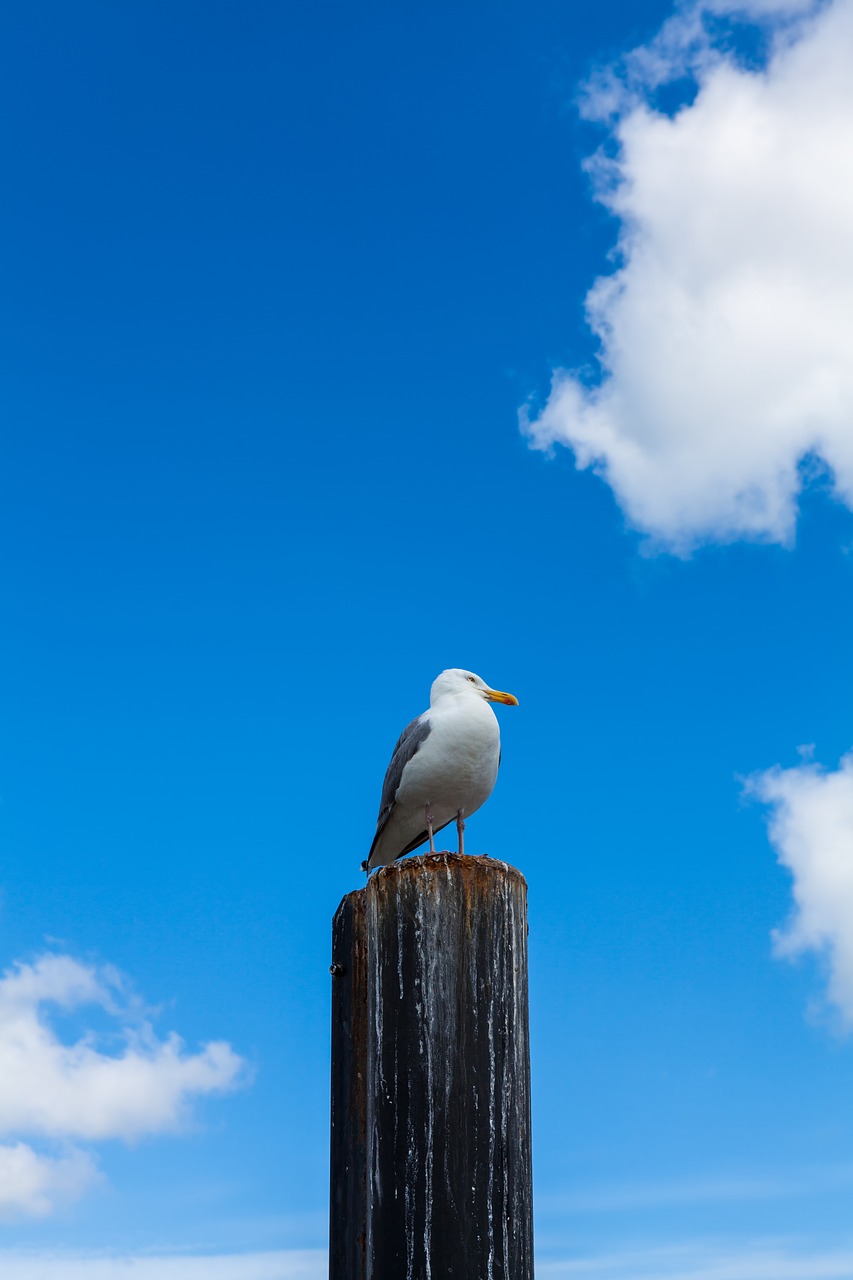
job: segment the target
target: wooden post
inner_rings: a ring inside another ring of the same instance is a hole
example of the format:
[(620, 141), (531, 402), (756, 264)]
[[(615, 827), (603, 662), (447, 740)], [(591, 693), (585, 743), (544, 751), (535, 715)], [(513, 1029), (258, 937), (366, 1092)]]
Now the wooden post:
[(330, 1280), (533, 1280), (532, 1197), (527, 964), (526, 884), (520, 872), (501, 861), (437, 853), (405, 859), (375, 873), (363, 889), (345, 896), (333, 921), (332, 1090)]

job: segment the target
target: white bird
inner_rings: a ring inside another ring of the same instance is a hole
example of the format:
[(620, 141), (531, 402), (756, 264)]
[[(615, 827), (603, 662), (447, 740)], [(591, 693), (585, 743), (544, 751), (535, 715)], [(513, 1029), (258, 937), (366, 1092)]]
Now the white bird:
[(493, 790), (500, 761), (500, 733), (497, 719), (488, 702), (519, 705), (515, 696), (490, 688), (478, 675), (460, 668), (444, 670), (431, 685), (430, 708), (410, 723), (399, 737), (384, 780), (376, 831), (368, 858), (362, 865), (366, 871), (387, 864), (429, 840), (430, 852), (435, 852), (434, 835), (456, 818), (459, 852), (464, 853), (464, 819), (481, 807)]

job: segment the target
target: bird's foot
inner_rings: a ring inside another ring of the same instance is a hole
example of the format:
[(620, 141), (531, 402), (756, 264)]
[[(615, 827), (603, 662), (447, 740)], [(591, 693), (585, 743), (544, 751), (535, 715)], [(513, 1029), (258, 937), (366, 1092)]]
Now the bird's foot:
[(464, 855), (464, 836), (465, 824), (462, 810), (460, 809), (457, 815), (458, 845), (458, 852), (460, 856)]

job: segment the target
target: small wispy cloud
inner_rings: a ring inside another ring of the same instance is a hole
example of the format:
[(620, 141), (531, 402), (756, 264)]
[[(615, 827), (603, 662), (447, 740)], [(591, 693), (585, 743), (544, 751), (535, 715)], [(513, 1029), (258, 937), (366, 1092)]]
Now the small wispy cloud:
[(97, 1165), (88, 1153), (73, 1148), (65, 1154), (53, 1155), (39, 1153), (23, 1142), (0, 1144), (0, 1219), (7, 1220), (22, 1217), (38, 1218), (47, 1216), (58, 1208), (72, 1203), (83, 1195), (98, 1179)]
[(221, 1255), (161, 1254), (141, 1254), (137, 1255), (37, 1253), (0, 1251), (0, 1272), (5, 1280), (328, 1280), (328, 1255), (322, 1250), (279, 1250), (266, 1252)]
[[(726, 1245), (713, 1241), (701, 1241), (657, 1248), (642, 1247), (579, 1258), (537, 1260), (536, 1275), (544, 1280), (849, 1280), (853, 1273), (853, 1246), (830, 1249), (809, 1248), (781, 1240), (742, 1245)], [(0, 1251), (0, 1270), (5, 1280), (327, 1280), (328, 1266), (326, 1251), (285, 1251), (228, 1255), (90, 1255), (26, 1254)]]
[(778, 956), (793, 957), (812, 951), (826, 963), (828, 975), (828, 997), (848, 1027), (853, 1029), (853, 753), (843, 758), (836, 770), (823, 769), (819, 764), (807, 762), (789, 769), (776, 767), (754, 776), (747, 784), (748, 792), (770, 806), (769, 835), (780, 862), (792, 875), (793, 910), (787, 923), (773, 935)]
[(713, 1241), (700, 1241), (675, 1246), (629, 1249), (586, 1258), (537, 1261), (536, 1275), (542, 1280), (849, 1280), (853, 1273), (853, 1244), (835, 1248), (820, 1249), (786, 1241), (775, 1241), (728, 1245)]
[[(715, 1241), (701, 1241), (656, 1248), (642, 1247), (582, 1257), (537, 1260), (536, 1275), (544, 1280), (849, 1280), (853, 1273), (853, 1246), (822, 1249), (773, 1240), (751, 1244), (721, 1244)], [(93, 1255), (27, 1254), (0, 1251), (0, 1269), (5, 1280), (326, 1280), (328, 1265), (326, 1251), (283, 1250), (260, 1253), (221, 1255)]]
[[(98, 1177), (92, 1155), (75, 1144), (112, 1139), (128, 1140), (180, 1129), (188, 1120), (194, 1099), (235, 1090), (247, 1077), (246, 1064), (226, 1042), (216, 1041), (191, 1052), (174, 1032), (161, 1040), (137, 1001), (129, 996), (123, 978), (111, 967), (86, 964), (68, 955), (46, 954), (31, 963), (16, 963), (0, 979), (0, 1217), (43, 1216), (83, 1194)], [(57, 1012), (66, 1017), (88, 1007), (98, 1008), (108, 1019), (109, 1032), (97, 1034), (86, 1028), (71, 1040), (61, 1038), (56, 1026)], [(37, 1138), (47, 1150), (30, 1145)]]
[[(633, 526), (649, 535), (651, 543), (683, 554), (701, 542), (746, 538), (788, 544), (794, 535), (799, 494), (809, 475), (822, 474), (837, 499), (853, 509), (853, 260), (848, 249), (853, 217), (853, 0), (698, 0), (681, 4), (656, 38), (592, 79), (584, 100), (584, 113), (603, 122), (609, 136), (589, 167), (597, 197), (620, 222), (615, 271), (598, 278), (586, 298), (587, 321), (599, 344), (595, 368), (556, 370), (545, 408), (522, 411), (522, 426), (535, 448), (570, 447), (578, 465), (603, 475)], [(746, 65), (733, 54), (732, 28), (743, 21), (763, 27), (769, 48), (764, 65)], [(690, 77), (696, 94), (673, 115), (656, 106), (660, 87)]]

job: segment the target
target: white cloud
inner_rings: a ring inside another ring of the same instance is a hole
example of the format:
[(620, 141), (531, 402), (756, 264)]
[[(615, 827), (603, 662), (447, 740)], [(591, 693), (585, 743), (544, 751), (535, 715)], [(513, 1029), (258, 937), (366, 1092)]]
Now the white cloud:
[(21, 1217), (45, 1217), (56, 1209), (79, 1198), (98, 1178), (95, 1163), (88, 1153), (72, 1149), (68, 1153), (57, 1156), (39, 1154), (22, 1141), (8, 1144), (0, 1144), (0, 1219), (11, 1219)]
[(212, 1256), (170, 1254), (129, 1256), (34, 1254), (0, 1251), (0, 1272), (5, 1280), (326, 1280), (328, 1273), (327, 1254), (320, 1250), (283, 1250), (259, 1253)]
[[(95, 1165), (90, 1155), (68, 1144), (72, 1140), (136, 1139), (144, 1135), (177, 1130), (187, 1120), (191, 1102), (201, 1096), (231, 1091), (245, 1080), (246, 1064), (226, 1042), (211, 1042), (192, 1053), (174, 1033), (162, 1040), (126, 993), (121, 977), (111, 968), (84, 964), (69, 956), (48, 954), (30, 964), (16, 963), (0, 979), (0, 1215), (42, 1215), (82, 1193), (95, 1178)], [(113, 1028), (106, 1036), (83, 1030), (76, 1038), (62, 1040), (51, 1017), (58, 1011), (69, 1016), (86, 1007), (97, 1006), (110, 1018)], [(23, 1142), (22, 1137), (67, 1145), (58, 1151), (39, 1152)]]
[(774, 935), (778, 954), (792, 957), (812, 950), (824, 958), (828, 968), (828, 997), (841, 1013), (846, 1024), (853, 1028), (853, 753), (844, 758), (836, 771), (828, 771), (810, 762), (790, 769), (774, 768), (752, 778), (748, 789), (771, 807), (769, 832), (780, 861), (792, 873), (794, 908), (788, 924)]
[(684, 1280), (849, 1280), (853, 1273), (853, 1246), (821, 1249), (800, 1247), (785, 1241), (725, 1246), (711, 1240), (682, 1245), (653, 1249), (641, 1249), (566, 1261), (537, 1261), (536, 1275), (543, 1280)]
[[(680, 552), (704, 540), (744, 537), (787, 543), (793, 537), (804, 460), (818, 457), (830, 472), (836, 497), (853, 508), (853, 255), (849, 231), (853, 212), (853, 0), (833, 0), (813, 14), (802, 0), (715, 0), (681, 7), (654, 41), (590, 84), (586, 113), (609, 119), (615, 158), (596, 157), (591, 166), (598, 197), (619, 219), (618, 268), (597, 280), (587, 298), (588, 321), (600, 342), (598, 374), (557, 370), (547, 404), (539, 415), (521, 414), (533, 445), (546, 450), (558, 442), (573, 449), (579, 467), (592, 467), (606, 478), (631, 523), (658, 543)], [(746, 69), (714, 46), (707, 16), (726, 12), (769, 24), (776, 37), (764, 69)], [(694, 101), (670, 117), (651, 106), (650, 90), (690, 70), (699, 86)]]
[[(68, 956), (45, 955), (31, 965), (19, 964), (0, 978), (0, 1134), (40, 1134), (55, 1138), (128, 1139), (179, 1128), (186, 1118), (187, 1104), (193, 1097), (232, 1090), (240, 1081), (245, 1064), (226, 1042), (211, 1042), (196, 1052), (188, 1052), (177, 1034), (159, 1040), (147, 1019), (123, 1026), (121, 981), (112, 970), (85, 965)], [(47, 1015), (51, 1004), (68, 1013), (84, 1005), (97, 1005), (119, 1021), (119, 1051), (110, 1053), (89, 1033), (67, 1045), (60, 1040)]]

